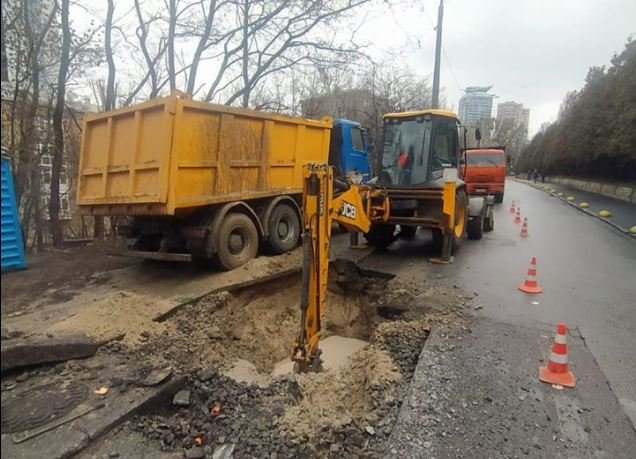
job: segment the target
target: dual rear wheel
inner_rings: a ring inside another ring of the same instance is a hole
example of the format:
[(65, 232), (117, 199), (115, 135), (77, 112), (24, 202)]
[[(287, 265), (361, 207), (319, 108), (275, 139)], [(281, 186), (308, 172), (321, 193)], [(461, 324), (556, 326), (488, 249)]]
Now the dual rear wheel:
[[(216, 237), (216, 246), (217, 251), (212, 259), (216, 265), (222, 269), (228, 271), (236, 268), (246, 263), (257, 255), (260, 242), (259, 232), (253, 220), (247, 214), (234, 212), (225, 216), (216, 234), (211, 236)], [(282, 203), (274, 208), (268, 220), (268, 246), (274, 254), (281, 254), (292, 250), (298, 243), (300, 232), (300, 222), (297, 212), (290, 205)]]

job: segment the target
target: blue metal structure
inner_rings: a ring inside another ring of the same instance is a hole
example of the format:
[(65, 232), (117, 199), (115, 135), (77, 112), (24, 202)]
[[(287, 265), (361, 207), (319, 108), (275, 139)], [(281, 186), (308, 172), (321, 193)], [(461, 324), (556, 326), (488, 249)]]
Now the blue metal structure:
[(336, 168), (337, 175), (344, 178), (359, 174), (362, 178), (362, 182), (367, 182), (370, 178), (370, 167), (368, 157), (369, 142), (366, 132), (359, 123), (353, 121), (342, 119), (338, 119), (334, 121), (331, 135), (330, 156), (329, 163)]
[(1, 245), (0, 249), (1, 253), (1, 268), (3, 272), (7, 270), (16, 269), (22, 269), (26, 267), (23, 241), (17, 206), (13, 179), (9, 159), (3, 155), (1, 161)]

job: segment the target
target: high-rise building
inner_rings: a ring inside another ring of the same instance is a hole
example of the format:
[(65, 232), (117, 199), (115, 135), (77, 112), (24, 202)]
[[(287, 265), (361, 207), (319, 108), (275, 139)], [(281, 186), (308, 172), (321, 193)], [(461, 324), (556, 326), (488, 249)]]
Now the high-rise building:
[(488, 92), (493, 86), (481, 87), (468, 87), (464, 90), (465, 94), (460, 98), (459, 105), (459, 117), (463, 124), (468, 125), (475, 125), (484, 119), (492, 118), (492, 111), (493, 99), (495, 95)]
[(509, 119), (514, 120), (515, 124), (524, 126), (526, 134), (527, 134), (529, 123), (530, 109), (524, 108), (523, 104), (510, 101), (497, 104), (497, 122), (500, 123), (504, 120)]

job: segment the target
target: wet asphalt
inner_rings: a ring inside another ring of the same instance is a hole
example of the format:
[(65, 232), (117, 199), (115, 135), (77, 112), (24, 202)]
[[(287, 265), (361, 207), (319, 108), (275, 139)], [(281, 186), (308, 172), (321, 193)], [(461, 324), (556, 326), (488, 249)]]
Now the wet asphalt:
[[(531, 326), (564, 322), (571, 328), (577, 327), (628, 415), (636, 425), (636, 303), (636, 239), (621, 233), (603, 222), (581, 212), (544, 192), (516, 182), (508, 181), (504, 204), (498, 207), (496, 213), (496, 230), (481, 241), (475, 241), (465, 245), (452, 269), (464, 287), (479, 294), (479, 299), (484, 308), (476, 312), (490, 318), (514, 324)], [(517, 291), (516, 286), (523, 281), (530, 259), (537, 256), (538, 266), (538, 281), (545, 291), (538, 295), (528, 295)], [(524, 239), (518, 236), (519, 226), (513, 223), (513, 218), (508, 209), (513, 198), (521, 209), (522, 216), (527, 217), (530, 237)]]
[[(612, 215), (607, 219), (627, 232), (632, 226), (636, 226), (636, 204), (620, 200), (595, 193), (578, 190), (574, 188), (559, 184), (544, 183), (538, 182), (531, 185), (544, 189), (548, 192), (553, 189), (558, 193), (563, 193), (562, 199), (569, 197), (574, 197), (573, 203), (578, 206), (583, 202), (587, 202), (589, 206), (586, 211), (595, 214), (602, 210), (608, 210)], [(553, 199), (559, 199), (557, 195)]]
[[(600, 220), (581, 212), (543, 191), (509, 180), (503, 204), (495, 207), (495, 230), (479, 241), (464, 241), (452, 265), (430, 265), (427, 260), (432, 255), (428, 235), (419, 232), (414, 240), (399, 240), (386, 251), (373, 254), (365, 263), (372, 267), (397, 273), (416, 282), (429, 283), (441, 280), (454, 283), (474, 297), (474, 314), (479, 317), (507, 324), (540, 330), (552, 330), (560, 320), (579, 333), (610, 384), (612, 390), (632, 423), (636, 424), (636, 307), (636, 239), (620, 232)], [(538, 281), (545, 291), (537, 296), (520, 293), (516, 287), (524, 280), (532, 256), (538, 260)], [(520, 226), (513, 223), (513, 217), (508, 211), (513, 198), (520, 208), (522, 216), (528, 218), (529, 237), (524, 239), (519, 236)]]

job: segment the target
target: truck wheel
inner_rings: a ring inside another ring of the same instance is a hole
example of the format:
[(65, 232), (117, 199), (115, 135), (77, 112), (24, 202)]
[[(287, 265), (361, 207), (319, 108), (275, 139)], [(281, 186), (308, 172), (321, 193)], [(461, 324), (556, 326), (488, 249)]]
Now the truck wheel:
[(504, 193), (495, 193), (495, 203), (502, 203), (504, 198)]
[(482, 238), (485, 224), (485, 219), (482, 217), (476, 217), (469, 221), (467, 227), (467, 234), (469, 239), (474, 240), (478, 240)]
[(300, 223), (299, 218), (295, 210), (290, 206), (286, 204), (279, 204), (274, 209), (271, 214), (268, 222), (269, 244), (273, 253), (277, 254), (281, 254), (289, 251), (296, 247), (299, 239), (300, 229)]
[(247, 215), (239, 213), (230, 213), (224, 219), (219, 229), (217, 237), (217, 252), (214, 260), (219, 267), (224, 270), (232, 270), (246, 263), (257, 255), (259, 239), (257, 230), (253, 222)]
[(401, 239), (412, 239), (415, 237), (418, 227), (416, 226), (404, 226), (400, 225), (400, 231), (398, 235)]
[(383, 249), (389, 246), (395, 239), (395, 225), (387, 224), (374, 224), (368, 233), (365, 233), (365, 237), (369, 244), (377, 248)]

